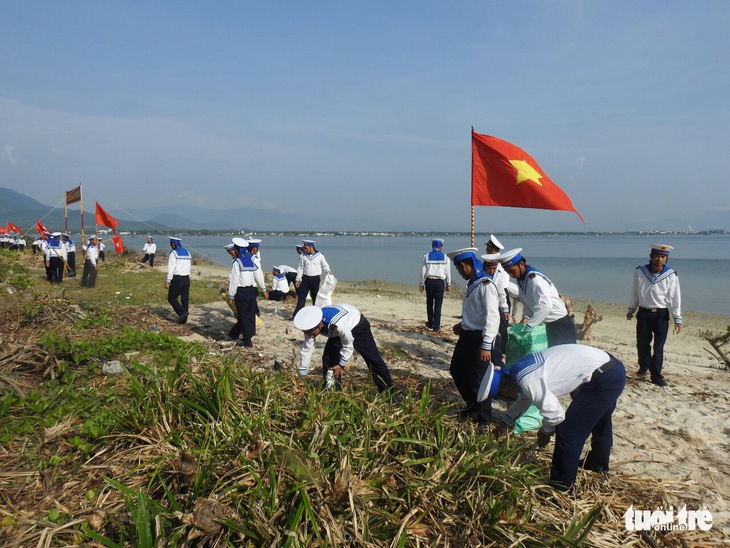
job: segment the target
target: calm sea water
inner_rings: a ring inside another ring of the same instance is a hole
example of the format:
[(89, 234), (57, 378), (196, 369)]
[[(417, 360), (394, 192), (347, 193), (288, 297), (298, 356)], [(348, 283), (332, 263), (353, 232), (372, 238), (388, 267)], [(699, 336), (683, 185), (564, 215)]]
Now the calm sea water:
[[(636, 266), (647, 263), (651, 243), (661, 243), (675, 246), (668, 264), (679, 273), (682, 292), (682, 309), (730, 316), (730, 235), (671, 235), (665, 236), (575, 235), (500, 236), (500, 241), (508, 249), (521, 246), (528, 263), (542, 271), (555, 283), (560, 292), (572, 298), (614, 303), (627, 303), (633, 272)], [(382, 280), (417, 285), (423, 254), (430, 250), (431, 237), (422, 236), (359, 236), (311, 235), (316, 241), (315, 247), (324, 254), (336, 277), (342, 280)], [(299, 259), (294, 248), (302, 239), (294, 236), (264, 236), (260, 249), (264, 266), (268, 270), (275, 264), (287, 264), (295, 268)], [(223, 246), (231, 241), (224, 236), (190, 236), (183, 238), (184, 246), (195, 254), (204, 256), (221, 265), (231, 265)], [(470, 246), (470, 236), (445, 237), (445, 250), (449, 251)], [(124, 236), (125, 246), (131, 250), (141, 251), (145, 238), (141, 236)], [(158, 261), (167, 255), (168, 243), (166, 236), (155, 237), (159, 248)], [(482, 252), (488, 235), (476, 235), (475, 244)], [(462, 282), (452, 268), (452, 277), (456, 283)]]

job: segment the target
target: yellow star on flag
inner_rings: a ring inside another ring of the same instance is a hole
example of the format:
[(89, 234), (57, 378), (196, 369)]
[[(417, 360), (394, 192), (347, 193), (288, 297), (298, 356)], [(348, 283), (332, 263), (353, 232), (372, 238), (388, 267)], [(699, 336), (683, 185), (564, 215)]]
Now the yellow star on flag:
[(540, 180), (543, 176), (526, 161), (522, 160), (509, 160), (510, 164), (517, 170), (517, 183), (518, 185), (526, 181), (532, 181), (542, 187)]

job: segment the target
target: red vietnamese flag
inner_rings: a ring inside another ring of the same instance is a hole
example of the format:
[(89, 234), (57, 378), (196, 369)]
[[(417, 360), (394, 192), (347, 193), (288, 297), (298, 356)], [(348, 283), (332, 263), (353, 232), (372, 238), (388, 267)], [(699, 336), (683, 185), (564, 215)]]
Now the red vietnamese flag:
[(0, 227), (0, 234), (8, 234), (8, 230), (5, 227), (1, 226)]
[(21, 233), (22, 231), (21, 229), (12, 223), (10, 222), (8, 222), (7, 230), (10, 232)]
[(112, 242), (114, 246), (115, 250), (117, 254), (122, 254), (124, 251), (124, 247), (123, 243), (122, 236), (117, 235), (112, 238)]
[(119, 223), (112, 217), (96, 202), (95, 224), (111, 228), (116, 235), (116, 228)]
[(518, 147), (506, 141), (491, 136), (479, 134), (472, 130), (472, 205), (499, 206), (574, 211), (585, 224), (584, 219), (575, 209), (569, 197), (556, 185), (549, 178), (530, 155)]
[(36, 220), (36, 229), (39, 233), (45, 240), (45, 233), (50, 233), (46, 227), (38, 220)]

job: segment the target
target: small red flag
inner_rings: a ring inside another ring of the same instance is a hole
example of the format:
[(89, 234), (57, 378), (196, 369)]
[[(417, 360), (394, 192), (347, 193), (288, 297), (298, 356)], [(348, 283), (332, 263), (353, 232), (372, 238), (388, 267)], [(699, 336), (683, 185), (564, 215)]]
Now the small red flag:
[(116, 235), (116, 228), (119, 223), (112, 217), (96, 202), (95, 224), (111, 228)]
[(568, 196), (555, 184), (550, 179), (531, 156), (520, 148), (506, 141), (491, 136), (479, 134), (472, 130), (472, 205), (499, 206), (574, 211), (585, 224), (583, 217), (577, 212)]
[(10, 232), (21, 233), (22, 231), (21, 229), (12, 223), (10, 222), (8, 222), (7, 230)]
[(120, 254), (124, 252), (124, 247), (123, 243), (122, 236), (118, 235), (112, 238), (112, 242), (114, 246), (115, 250), (117, 254)]
[(36, 227), (37, 233), (38, 231), (40, 235), (45, 238), (44, 234), (46, 233), (50, 233), (50, 231), (38, 220), (36, 220)]
[(66, 205), (81, 201), (82, 196), (81, 193), (81, 184), (79, 186), (73, 189), (66, 192)]
[(8, 234), (8, 230), (5, 227), (1, 226), (0, 227), (0, 234)]

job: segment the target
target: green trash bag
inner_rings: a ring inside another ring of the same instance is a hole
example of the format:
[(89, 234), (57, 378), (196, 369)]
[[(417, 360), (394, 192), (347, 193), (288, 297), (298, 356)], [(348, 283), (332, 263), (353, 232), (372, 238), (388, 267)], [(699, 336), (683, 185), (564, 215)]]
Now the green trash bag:
[(520, 434), (532, 430), (536, 430), (542, 427), (542, 417), (538, 409), (535, 405), (531, 405), (521, 417), (519, 417), (515, 423), (513, 432), (516, 434)]
[(525, 324), (520, 323), (510, 326), (506, 349), (506, 366), (508, 368), (527, 354), (544, 350), (548, 347), (545, 325), (541, 324), (534, 328), (526, 329)]
[[(510, 327), (508, 336), (506, 358), (506, 365), (507, 369), (516, 362), (527, 354), (544, 350), (548, 347), (545, 325), (541, 324), (535, 328), (526, 329), (524, 324), (515, 324)], [(517, 419), (514, 428), (514, 433), (519, 434), (527, 431), (540, 429), (542, 422), (542, 417), (538, 409), (535, 405), (531, 405), (523, 415)]]

